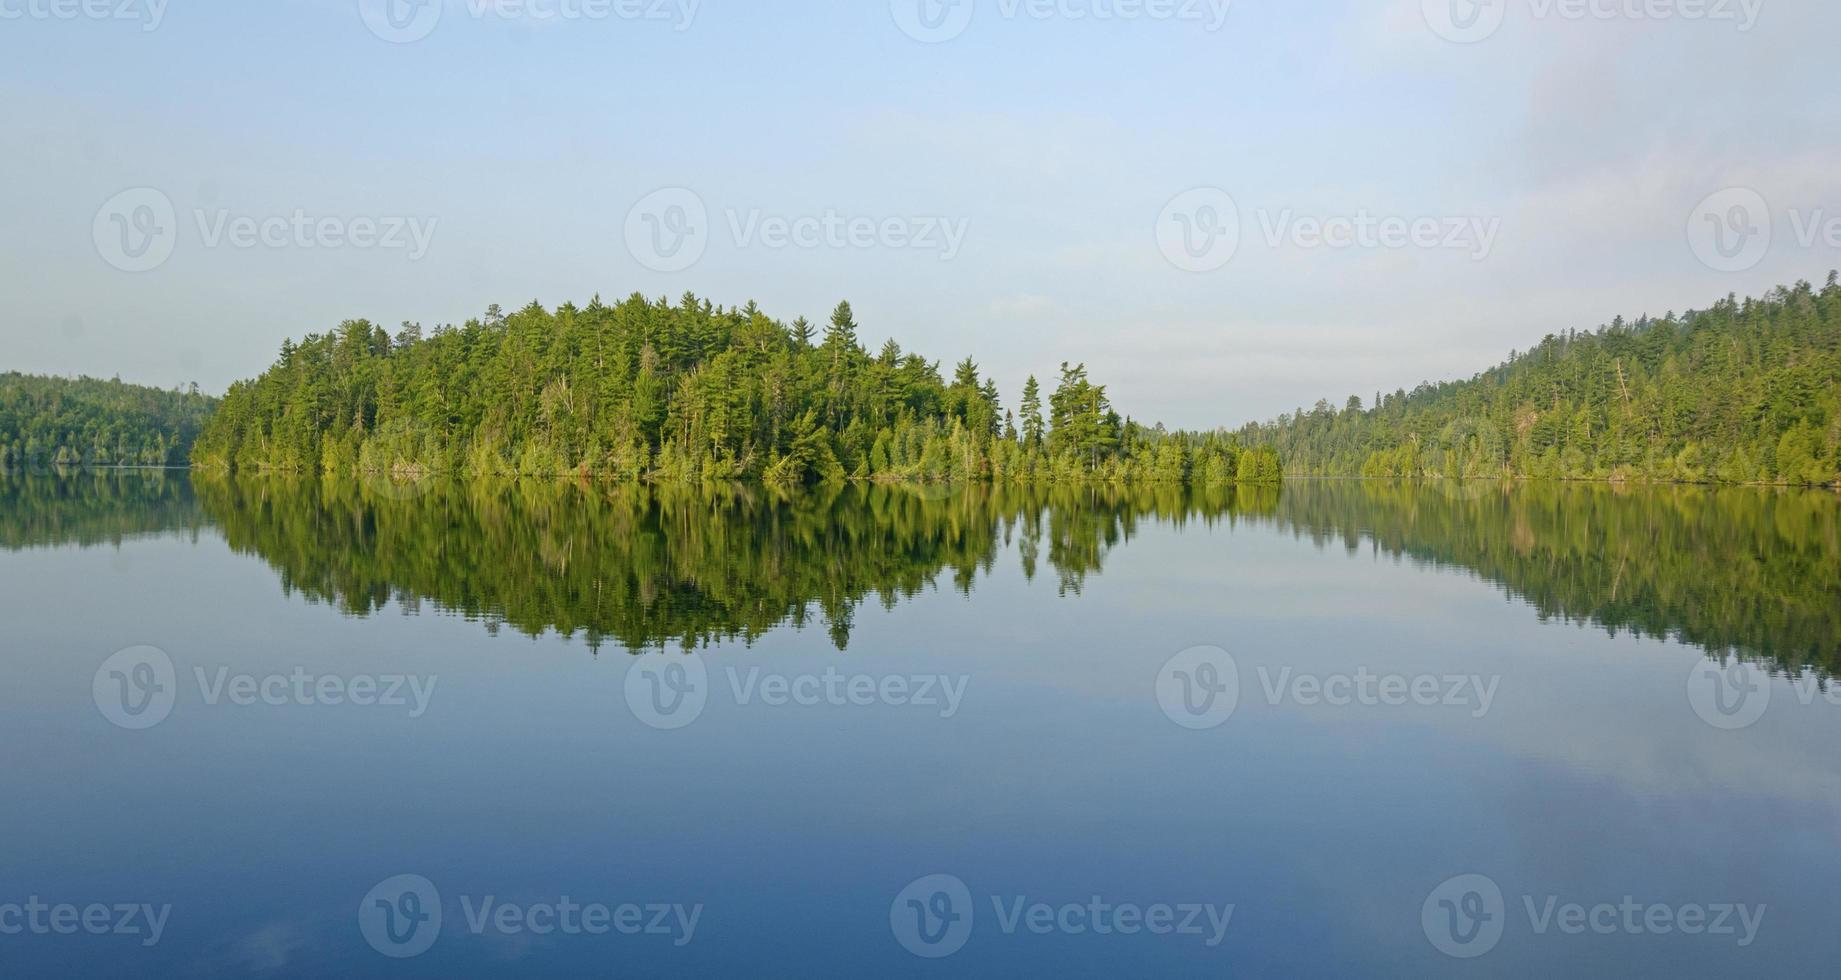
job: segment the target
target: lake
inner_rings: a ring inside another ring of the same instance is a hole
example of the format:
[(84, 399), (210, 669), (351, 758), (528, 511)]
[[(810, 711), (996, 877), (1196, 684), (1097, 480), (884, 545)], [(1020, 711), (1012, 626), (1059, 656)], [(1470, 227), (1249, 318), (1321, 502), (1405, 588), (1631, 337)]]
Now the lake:
[(1832, 913), (1841, 861), (1841, 696), (1826, 681), (1841, 665), (1841, 498), (1832, 493), (1734, 489), (1289, 481), (1282, 489), (1052, 490), (849, 487), (785, 498), (758, 488), (682, 489), (537, 482), (403, 483), (117, 471), (0, 477), (0, 606), (6, 626), (0, 736), (8, 787), (0, 819), (0, 975), (117, 976), (944, 975), (1779, 976), (1829, 974), (1841, 953)]

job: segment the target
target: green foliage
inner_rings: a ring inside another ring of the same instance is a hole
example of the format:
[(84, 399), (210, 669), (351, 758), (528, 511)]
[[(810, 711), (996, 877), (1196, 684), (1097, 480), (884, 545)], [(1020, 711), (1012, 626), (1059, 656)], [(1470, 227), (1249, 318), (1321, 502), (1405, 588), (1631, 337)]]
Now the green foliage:
[(193, 390), (164, 390), (84, 377), (73, 379), (0, 373), (0, 470), (38, 470), (58, 466), (183, 466), (215, 403)]
[(120, 546), (124, 541), (164, 535), (193, 538), (208, 525), (195, 498), (188, 474), (144, 467), (140, 469), (56, 469), (46, 472), (0, 471), (0, 550), (52, 547)]
[(1832, 491), (1779, 488), (1639, 487), (1551, 482), (1473, 485), (1455, 493), (1405, 481), (1323, 481), (1289, 483), (1276, 513), (1280, 524), (1324, 544), (1337, 541), (1353, 555), (1365, 540), (1380, 553), (1441, 567), (1465, 568), (1531, 604), (1542, 617), (1690, 644), (1714, 655), (1764, 661), (1773, 671), (1841, 673), (1841, 510)]
[[(913, 485), (831, 484), (789, 495), (751, 484), (651, 486), (576, 480), (430, 480), (406, 496), (384, 481), (193, 475), (198, 501), (234, 548), (269, 561), (289, 587), (358, 615), (420, 600), (535, 635), (550, 630), (638, 648), (760, 636), (781, 623), (803, 624), (815, 609), (836, 642), (845, 641), (856, 606), (869, 599), (889, 607), (944, 578), (965, 593), (999, 561), (1018, 561), (1028, 576), (1048, 571), (1059, 590), (1075, 592), (1147, 523), (1269, 523), (1322, 547), (1367, 551), (1471, 572), (1530, 604), (1539, 616), (1691, 644), (1714, 654), (1760, 658), (1786, 670), (1841, 670), (1841, 513), (1833, 493), (1798, 489), (1635, 487), (1544, 482), (1452, 488), (1399, 481), (1295, 481), (1278, 487), (1244, 486), (994, 484), (941, 495)], [(64, 524), (43, 503), (5, 511), (35, 530)]]
[(997, 485), (938, 495), (910, 485), (828, 484), (789, 495), (751, 484), (653, 486), (578, 480), (430, 480), (404, 495), (383, 481), (283, 475), (235, 476), (199, 471), (193, 477), (199, 501), (236, 551), (258, 555), (279, 570), (286, 588), (354, 615), (370, 615), (394, 601), (413, 609), (420, 601), (529, 634), (583, 635), (594, 649), (611, 640), (633, 651), (734, 639), (750, 641), (779, 626), (821, 622), (836, 647), (845, 648), (857, 606), (872, 599), (885, 608), (939, 585), (942, 577), (966, 594), (1012, 540), (1020, 544), (1030, 576), (1044, 559), (1063, 592), (1077, 592), (1110, 550), (1132, 537), (1141, 516), (1179, 520), (1193, 508), (1205, 514), (1268, 513), (1277, 504), (1277, 490)]
[(1276, 485), (1281, 482), (1282, 476), (1278, 454), (1276, 450), (1267, 445), (1250, 449), (1240, 454), (1236, 471), (1238, 482), (1247, 484)]
[(1074, 592), (1147, 523), (1269, 522), (1316, 545), (1468, 570), (1553, 619), (1691, 644), (1715, 655), (1762, 659), (1778, 670), (1841, 671), (1841, 511), (1832, 492), (1795, 489), (1648, 487), (1559, 483), (1430, 485), (1400, 481), (1294, 481), (1284, 486), (998, 484), (941, 494), (913, 485), (831, 484), (789, 495), (749, 484), (645, 486), (578, 480), (389, 481), (99, 470), (47, 474), (0, 474), (0, 549), (117, 544), (131, 537), (220, 529), (235, 550), (256, 554), (279, 570), (284, 587), (359, 615), (423, 601), (532, 634), (553, 630), (637, 648), (731, 637), (753, 638), (781, 623), (803, 624), (816, 611), (836, 642), (845, 641), (856, 605), (872, 599), (887, 607), (945, 580), (963, 592), (999, 561), (1016, 560), (1030, 577), (1047, 570), (1059, 589)]
[[(1064, 366), (1046, 423), (1035, 379), (1024, 391), (1022, 426), (1004, 412), (997, 388), (970, 357), (957, 364), (949, 384), (934, 363), (888, 340), (872, 358), (849, 303), (839, 303), (815, 346), (813, 325), (802, 319), (789, 326), (769, 319), (754, 306), (723, 310), (688, 294), (674, 304), (634, 296), (619, 304), (548, 310), (534, 303), (506, 316), (494, 306), (483, 319), (431, 331), (409, 323), (394, 336), (363, 320), (283, 346), (279, 361), (258, 379), (233, 386), (191, 454), (200, 467), (420, 478), (431, 474), (562, 475), (682, 481), (756, 479), (781, 489), (842, 481), (1123, 481), (1228, 483), (1240, 478), (1237, 441), (1224, 433), (1174, 434), (1122, 419), (1083, 365)], [(1277, 460), (1259, 468), (1253, 482), (1277, 481)]]
[(1645, 482), (1831, 484), (1841, 478), (1841, 291), (1832, 278), (1819, 292), (1806, 282), (1743, 302), (1731, 296), (1706, 311), (1626, 322), (1621, 318), (1595, 332), (1548, 336), (1540, 345), (1466, 381), (1423, 385), (1381, 397), (1366, 411), (1354, 397), (1339, 412), (1326, 401), (1241, 433), (1246, 442), (1277, 447), (1290, 471), (1302, 475), (1439, 478), (1555, 478)]

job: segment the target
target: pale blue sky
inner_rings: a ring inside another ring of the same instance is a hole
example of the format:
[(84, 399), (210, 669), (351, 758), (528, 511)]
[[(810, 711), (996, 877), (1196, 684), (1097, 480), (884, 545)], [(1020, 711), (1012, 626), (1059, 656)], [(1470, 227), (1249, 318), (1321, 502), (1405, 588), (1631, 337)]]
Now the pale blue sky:
[[(0, 78), (8, 105), (0, 137), (1, 369), (108, 376), (164, 385), (193, 379), (212, 392), (263, 370), (282, 341), (353, 318), (457, 322), (499, 305), (695, 292), (727, 305), (754, 299), (776, 317), (822, 316), (849, 297), (872, 346), (887, 336), (947, 364), (969, 353), (996, 376), (1010, 407), (1024, 375), (1083, 359), (1131, 415), (1186, 426), (1234, 425), (1315, 402), (1469, 374), (1552, 331), (1696, 305), (1841, 267), (1841, 248), (1810, 223), (1841, 219), (1841, 126), (1831, 53), (1841, 9), (1820, 0), (1705, 0), (1734, 20), (1633, 20), (1602, 0), (1608, 18), (1568, 18), (1546, 0), (1495, 0), (1507, 14), (1490, 37), (1459, 45), (1433, 31), (1421, 0), (1313, 3), (1235, 0), (1217, 31), (1208, 0), (1190, 18), (1070, 19), (1094, 0), (1058, 0), (1038, 19), (1008, 0), (977, 0), (963, 34), (934, 45), (904, 35), (889, 1), (702, 0), (684, 30), (677, 0), (659, 6), (679, 22), (567, 17), (538, 21), (503, 0), (449, 0), (431, 35), (402, 45), (375, 36), (354, 0), (169, 0), (136, 0), (129, 20), (56, 17), (55, 0), (0, 0)], [(753, 211), (761, 217), (940, 218), (965, 230), (960, 250), (839, 245), (777, 249), (735, 237)], [(212, 222), (293, 215), (433, 222), (426, 249), (212, 244)], [(702, 259), (683, 271), (656, 272), (630, 251), (625, 230), (633, 205), (660, 188), (688, 188), (709, 210)], [(1166, 202), (1197, 186), (1224, 190), (1239, 208), (1240, 248), (1217, 269), (1183, 271), (1158, 246)], [(1321, 247), (1270, 226), (1363, 213), (1491, 230), (1487, 248)], [(1699, 259), (1688, 233), (1702, 199), (1731, 186), (1757, 190), (1774, 219), (1770, 248), (1729, 271)], [(110, 265), (105, 201), (144, 186), (171, 200), (178, 232), (169, 258), (147, 272)]]

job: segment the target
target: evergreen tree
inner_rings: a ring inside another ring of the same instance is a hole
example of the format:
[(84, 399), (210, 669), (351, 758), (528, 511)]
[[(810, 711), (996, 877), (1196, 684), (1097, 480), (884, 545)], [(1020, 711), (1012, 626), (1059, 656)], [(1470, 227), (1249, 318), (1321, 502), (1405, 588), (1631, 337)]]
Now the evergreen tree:
[(780, 324), (752, 305), (726, 310), (688, 293), (674, 303), (635, 295), (620, 303), (546, 309), (536, 304), (421, 335), (406, 330), (393, 339), (364, 321), (348, 321), (329, 333), (284, 343), (278, 361), (258, 379), (234, 385), (191, 449), (192, 461), (206, 467), (379, 474), (400, 478), (432, 473), (570, 475), (665, 481), (753, 478), (784, 486), (849, 478), (885, 480), (1191, 480), (1212, 485), (1234, 482), (1240, 450), (1233, 436), (1148, 430), (1120, 418), (1083, 366), (1067, 369), (1054, 399), (1055, 434), (1049, 437), (1035, 380), (1024, 391), (1022, 427), (1002, 410), (998, 389), (969, 358), (957, 364), (949, 384), (937, 364), (888, 341), (873, 360), (858, 346), (858, 326), (848, 303), (839, 303), (821, 346), (812, 347), (810, 323)]
[(1730, 295), (1703, 312), (1614, 320), (1595, 331), (1566, 330), (1469, 379), (1400, 390), (1362, 411), (1353, 400), (1343, 413), (1300, 412), (1241, 430), (1244, 443), (1276, 447), (1292, 472), (1331, 476), (1612, 480), (1616, 481), (1829, 484), (1841, 477), (1841, 288), (1832, 274), (1821, 291), (1804, 282), (1744, 301)]
[(1045, 431), (1039, 385), (1035, 377), (1031, 374), (1027, 379), (1023, 390), (1021, 403), (1023, 440), (1026, 450), (1035, 451), (1041, 448)]

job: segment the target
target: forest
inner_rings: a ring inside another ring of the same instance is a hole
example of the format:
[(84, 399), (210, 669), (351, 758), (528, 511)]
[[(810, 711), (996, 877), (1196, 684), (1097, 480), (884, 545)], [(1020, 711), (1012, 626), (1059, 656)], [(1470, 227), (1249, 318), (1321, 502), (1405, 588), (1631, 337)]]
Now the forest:
[(1841, 483), (1841, 286), (1832, 272), (1821, 290), (1804, 281), (1754, 298), (1726, 297), (1705, 310), (1616, 320), (1593, 331), (1556, 333), (1472, 378), (1328, 402), (1233, 431), (1175, 432), (1122, 417), (1084, 364), (1062, 364), (1046, 385), (1031, 377), (1011, 407), (970, 357), (950, 371), (890, 340), (871, 354), (848, 303), (839, 303), (824, 326), (771, 319), (754, 304), (724, 309), (687, 293), (676, 303), (635, 295), (615, 305), (526, 307), (428, 331), (408, 322), (394, 335), (362, 319), (283, 345), (277, 362), (257, 379), (235, 384), (221, 400), (109, 381), (0, 375), (0, 468), (77, 465), (172, 465), (413, 479), (439, 474), (478, 476), (569, 475), (660, 481), (751, 479), (782, 487), (852, 479), (891, 482), (1275, 484), (1284, 476), (1822, 485)]
[(1142, 521), (1222, 520), (1243, 512), (1271, 512), (1281, 490), (1264, 486), (965, 485), (949, 493), (928, 493), (923, 484), (842, 481), (790, 493), (748, 482), (696, 485), (569, 480), (447, 479), (420, 481), (414, 494), (396, 494), (384, 481), (278, 475), (244, 480), (201, 469), (191, 476), (201, 507), (236, 552), (260, 556), (280, 573), (283, 589), (358, 617), (426, 604), (482, 622), (488, 629), (582, 637), (592, 651), (610, 642), (632, 651), (675, 645), (687, 650), (725, 639), (750, 643), (780, 625), (820, 625), (839, 651), (847, 648), (857, 610), (869, 601), (888, 609), (927, 590), (947, 587), (966, 595), (1013, 543), (1026, 579), (1048, 570), (1061, 594), (1078, 593), (1109, 552), (1132, 538)]
[(1279, 526), (1354, 555), (1362, 550), (1431, 567), (1465, 569), (1531, 606), (1543, 618), (1619, 634), (1671, 639), (1698, 647), (1713, 657), (1752, 660), (1792, 677), (1809, 670), (1829, 678), (1841, 673), (1841, 517), (1831, 493), (1796, 488), (1748, 489), (1675, 486), (1647, 487), (1544, 481), (1515, 486), (1500, 481), (1433, 484), (1447, 492), (1429, 492), (1396, 480), (1352, 481), (1303, 481), (1286, 488), (1272, 516)]
[(1284, 487), (969, 485), (941, 494), (922, 484), (849, 482), (790, 493), (748, 483), (696, 486), (582, 480), (432, 479), (403, 487), (380, 477), (360, 480), (280, 474), (248, 480), (199, 469), (189, 474), (116, 470), (0, 477), (0, 550), (66, 544), (106, 544), (158, 534), (193, 536), (216, 527), (235, 551), (259, 557), (278, 573), (282, 589), (360, 617), (424, 604), (529, 636), (553, 632), (630, 650), (756, 639), (782, 624), (816, 626), (841, 650), (864, 603), (888, 608), (936, 587), (968, 594), (1001, 562), (1015, 562), (1028, 581), (1042, 575), (1061, 594), (1078, 594), (1113, 554), (1153, 525), (1270, 525), (1322, 548), (1471, 573), (1530, 605), (1540, 617), (1605, 632), (1674, 639), (1720, 657), (1735, 655), (1792, 674), (1841, 672), (1841, 517), (1830, 494), (1814, 491), (1620, 487), (1602, 483), (1435, 483), (1441, 494), (1395, 481), (1300, 481)]
[(195, 390), (165, 390), (91, 378), (63, 378), (0, 373), (0, 470), (37, 470), (57, 466), (185, 466), (194, 441), (216, 403)]
[(617, 304), (547, 309), (535, 303), (507, 315), (496, 306), (460, 327), (406, 324), (394, 335), (362, 319), (282, 347), (279, 360), (258, 379), (233, 385), (192, 451), (194, 464), (214, 469), (424, 476), (574, 475), (676, 481), (748, 478), (783, 487), (847, 480), (902, 481), (1277, 483), (1283, 475), (1275, 448), (1243, 448), (1232, 434), (1170, 432), (1122, 417), (1083, 365), (1062, 364), (1050, 390), (1031, 376), (1014, 408), (1005, 407), (994, 384), (969, 357), (950, 372), (890, 340), (871, 354), (848, 303), (839, 303), (821, 330), (803, 317), (788, 324), (770, 318), (754, 305), (723, 309), (687, 293), (676, 303), (635, 295)]
[(120, 547), (124, 542), (160, 536), (194, 538), (209, 525), (195, 499), (190, 472), (151, 468), (121, 469), (52, 468), (36, 471), (0, 470), (0, 552), (42, 547)]
[(1620, 482), (1827, 485), (1841, 480), (1841, 287), (1832, 271), (1820, 291), (1804, 281), (1753, 299), (1725, 298), (1703, 311), (1615, 321), (1594, 331), (1557, 334), (1470, 379), (1378, 394), (1366, 407), (1353, 395), (1340, 409), (1326, 401), (1242, 431), (1243, 442), (1277, 448), (1289, 474), (1319, 476), (1581, 479)]

